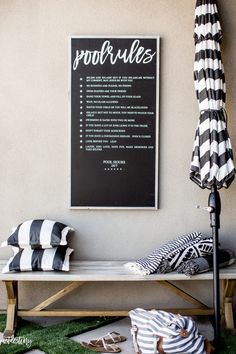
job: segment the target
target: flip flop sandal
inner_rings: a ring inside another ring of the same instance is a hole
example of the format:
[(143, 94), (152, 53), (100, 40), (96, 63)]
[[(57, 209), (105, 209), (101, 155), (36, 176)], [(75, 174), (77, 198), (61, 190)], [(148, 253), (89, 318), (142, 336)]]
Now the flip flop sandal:
[(107, 353), (117, 353), (121, 352), (121, 350), (117, 345), (113, 344), (106, 344), (105, 342), (105, 346), (95, 346), (90, 343), (82, 342), (81, 341), (81, 346), (87, 349), (89, 349), (96, 352)]
[(112, 344), (122, 342), (127, 340), (127, 338), (123, 336), (119, 335), (121, 334), (113, 331), (108, 333), (104, 336), (94, 340), (90, 340), (90, 342), (89, 343), (96, 346), (104, 346), (104, 341), (107, 344)]

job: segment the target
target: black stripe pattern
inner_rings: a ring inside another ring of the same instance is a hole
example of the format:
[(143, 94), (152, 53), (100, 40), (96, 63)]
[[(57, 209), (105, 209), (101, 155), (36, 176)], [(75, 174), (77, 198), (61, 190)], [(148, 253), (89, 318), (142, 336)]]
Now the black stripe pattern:
[(194, 258), (208, 254), (211, 254), (213, 251), (213, 242), (212, 238), (203, 239), (201, 232), (193, 232), (188, 234), (181, 236), (174, 240), (170, 241), (147, 256), (139, 259), (135, 262), (130, 262), (125, 264), (125, 267), (131, 270), (137, 274), (146, 275), (154, 273), (167, 273), (172, 271), (179, 267), (180, 264), (185, 261)]
[(5, 267), (3, 268), (2, 273), (16, 272), (33, 271), (54, 271), (52, 270), (61, 271), (69, 271), (69, 259), (71, 254), (74, 250), (66, 246), (59, 246), (54, 248), (48, 249), (29, 249), (31, 248), (20, 249), (13, 247), (15, 254), (14, 256), (10, 258)]
[[(204, 256), (189, 260), (185, 262), (183, 262), (177, 270), (178, 273), (183, 273), (187, 276), (191, 276), (197, 274), (197, 273), (201, 273), (209, 271), (213, 269), (213, 254), (209, 254)], [(234, 251), (227, 249), (226, 250), (222, 249), (223, 250), (219, 250), (219, 267), (221, 268), (226, 267), (233, 264), (235, 261), (235, 255)]]
[(196, 324), (191, 317), (177, 315), (164, 311), (159, 311), (155, 310), (147, 311), (141, 308), (137, 308), (129, 312), (132, 326), (131, 331), (133, 337), (134, 347), (137, 348), (138, 352), (144, 354), (153, 354), (157, 353), (158, 342), (162, 337), (162, 345), (163, 351), (167, 354), (178, 354), (182, 353), (195, 354), (206, 354), (204, 347), (204, 337), (199, 332)]
[(60, 245), (67, 245), (67, 234), (71, 231), (73, 231), (73, 229), (66, 225), (60, 222), (51, 220), (43, 219), (36, 219), (34, 220), (28, 220), (17, 226), (7, 240), (1, 244), (2, 247), (7, 246), (11, 246), (23, 248), (30, 247), (33, 249), (45, 248), (49, 248), (56, 247)]
[(197, 0), (195, 11), (195, 27), (194, 31), (195, 47), (194, 78), (194, 84), (200, 112), (200, 116), (195, 136), (190, 171), (190, 178), (198, 185), (202, 188), (211, 188), (214, 184), (219, 189), (223, 187), (227, 188), (231, 183), (235, 176), (235, 169), (233, 159), (233, 153), (231, 143), (227, 129), (225, 107), (226, 93), (224, 69), (221, 55), (220, 44), (222, 37), (222, 30), (219, 20), (219, 16), (215, 0)]

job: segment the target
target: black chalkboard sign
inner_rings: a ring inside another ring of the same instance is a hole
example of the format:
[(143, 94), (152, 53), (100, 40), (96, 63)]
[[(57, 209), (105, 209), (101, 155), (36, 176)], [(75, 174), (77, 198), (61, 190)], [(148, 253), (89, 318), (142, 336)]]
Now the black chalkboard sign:
[(72, 36), (70, 40), (70, 70), (71, 100), (70, 104), (71, 120), (71, 156), (70, 207), (75, 208), (147, 208), (156, 209), (158, 197), (157, 192), (158, 118), (159, 57), (159, 37), (96, 37)]

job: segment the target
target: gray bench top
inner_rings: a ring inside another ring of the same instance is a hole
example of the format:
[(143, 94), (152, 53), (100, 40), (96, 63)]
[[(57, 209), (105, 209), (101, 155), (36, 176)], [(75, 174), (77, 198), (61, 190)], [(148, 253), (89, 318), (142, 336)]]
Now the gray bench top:
[[(5, 281), (9, 280), (28, 281), (158, 281), (165, 280), (169, 281), (180, 280), (213, 280), (213, 275), (212, 271), (188, 277), (183, 274), (179, 274), (174, 272), (163, 274), (138, 275), (127, 269), (123, 265), (129, 261), (72, 261), (70, 264), (70, 271), (68, 272), (47, 271), (43, 272), (18, 272), (3, 274), (1, 272), (7, 260), (0, 260), (0, 276), (0, 280)], [(220, 279), (236, 279), (236, 264), (235, 264), (220, 270)]]

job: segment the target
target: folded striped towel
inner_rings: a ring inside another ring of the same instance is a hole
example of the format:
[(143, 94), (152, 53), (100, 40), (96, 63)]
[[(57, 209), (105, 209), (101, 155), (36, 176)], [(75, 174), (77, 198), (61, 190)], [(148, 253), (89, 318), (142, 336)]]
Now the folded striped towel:
[[(178, 274), (179, 273), (183, 273), (187, 276), (191, 276), (197, 274), (197, 273), (201, 273), (209, 271), (213, 269), (213, 254), (209, 254), (204, 256), (193, 259), (187, 261), (182, 263), (177, 269)], [(219, 267), (222, 268), (231, 265), (235, 262), (235, 253), (231, 250), (225, 249), (221, 249), (223, 250), (219, 250), (218, 261), (219, 259)]]
[(181, 263), (187, 260), (208, 254), (213, 252), (213, 242), (212, 238), (203, 238), (201, 232), (194, 232), (184, 235), (180, 236), (174, 240), (169, 241), (169, 242), (158, 249), (153, 251), (151, 254), (143, 258), (138, 259), (136, 262), (127, 262), (124, 266), (132, 271), (137, 274), (146, 275), (151, 274), (156, 272), (161, 273), (165, 273), (170, 272), (178, 268)]

